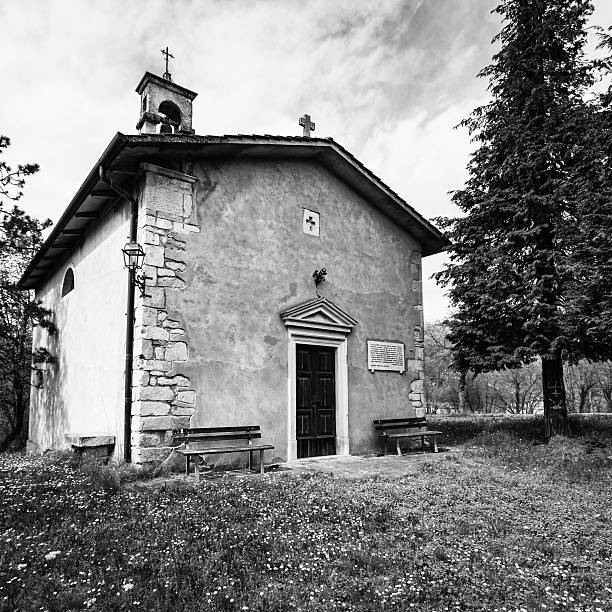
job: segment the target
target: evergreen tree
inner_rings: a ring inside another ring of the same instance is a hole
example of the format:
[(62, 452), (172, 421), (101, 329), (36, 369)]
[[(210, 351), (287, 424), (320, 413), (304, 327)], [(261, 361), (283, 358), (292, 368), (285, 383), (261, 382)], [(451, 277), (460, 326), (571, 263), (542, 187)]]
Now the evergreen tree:
[[(461, 124), (468, 128), (478, 146), (468, 165), (469, 177), (464, 189), (453, 194), (453, 201), (466, 216), (440, 220), (452, 242), (449, 265), (437, 276), (438, 282), (449, 287), (450, 298), (457, 311), (449, 322), (458, 370), (480, 372), (527, 364), (541, 357), (543, 394), (547, 435), (568, 432), (562, 360), (576, 361), (581, 358), (604, 358), (610, 354), (610, 330), (598, 305), (598, 297), (607, 290), (605, 280), (612, 258), (610, 232), (605, 238), (597, 231), (598, 217), (592, 215), (610, 206), (605, 185), (608, 159), (600, 157), (608, 136), (601, 131), (603, 119), (598, 105), (586, 98), (595, 78), (596, 63), (585, 61), (586, 22), (593, 9), (590, 0), (503, 0), (495, 10), (502, 18), (503, 28), (494, 41), (501, 42), (501, 49), (480, 75), (489, 79), (490, 103), (477, 109)], [(589, 147), (589, 138), (597, 134), (598, 148)], [(583, 285), (592, 265), (596, 276)], [(598, 204), (594, 207), (592, 195), (595, 190)]]
[[(24, 213), (14, 202), (21, 198), (26, 177), (38, 171), (38, 166), (34, 164), (19, 165), (15, 171), (4, 160), (0, 160), (0, 452), (16, 442), (19, 447), (26, 436), (32, 356), (31, 335), (32, 325), (41, 325), (52, 329), (53, 325), (49, 319), (50, 312), (32, 299), (28, 291), (18, 291), (16, 284), (24, 269), (42, 243), (42, 232), (50, 225), (50, 221), (40, 222)], [(0, 155), (10, 144), (10, 139), (0, 135)], [(42, 349), (45, 354), (43, 358), (51, 360), (52, 356)]]

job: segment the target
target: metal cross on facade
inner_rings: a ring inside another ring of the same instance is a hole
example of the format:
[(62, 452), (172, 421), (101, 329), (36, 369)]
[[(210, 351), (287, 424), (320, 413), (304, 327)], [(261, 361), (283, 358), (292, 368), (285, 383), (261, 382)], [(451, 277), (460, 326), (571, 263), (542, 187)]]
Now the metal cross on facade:
[(161, 50), (162, 55), (166, 56), (165, 57), (165, 69), (164, 78), (171, 80), (171, 75), (169, 72), (169, 58), (175, 59), (174, 58), (174, 57), (169, 51), (168, 45), (165, 50)]
[(310, 137), (310, 132), (315, 130), (315, 123), (311, 121), (309, 114), (304, 114), (299, 120), (299, 125), (303, 127), (303, 137)]
[(312, 231), (316, 225), (316, 221), (313, 217), (312, 215), (306, 218), (306, 222), (309, 226), (310, 230)]

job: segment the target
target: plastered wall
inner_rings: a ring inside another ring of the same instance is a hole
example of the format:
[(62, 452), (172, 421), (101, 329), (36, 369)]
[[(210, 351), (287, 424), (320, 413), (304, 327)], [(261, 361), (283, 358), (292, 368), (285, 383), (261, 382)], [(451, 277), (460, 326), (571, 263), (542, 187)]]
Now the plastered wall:
[[(64, 447), (64, 433), (106, 432), (116, 436), (115, 456), (121, 457), (123, 445), (123, 419), (127, 274), (124, 268), (121, 250), (129, 233), (128, 210), (127, 206), (109, 212), (88, 235), (87, 238), (36, 292), (36, 297), (42, 300), (43, 305), (53, 311), (58, 332), (54, 336), (36, 327), (34, 334), (34, 346), (45, 346), (58, 358), (57, 363), (51, 365), (44, 379), (44, 389), (32, 388), (29, 433), (30, 448)], [(76, 288), (64, 297), (60, 295), (65, 271), (69, 266), (73, 267)]]
[[(195, 390), (195, 414), (191, 419), (192, 426), (261, 424), (265, 442), (274, 443), (278, 458), (287, 457), (287, 333), (278, 311), (316, 296), (312, 273), (325, 266), (328, 278), (318, 291), (359, 321), (348, 340), (349, 411), (350, 452), (363, 452), (377, 449), (372, 429), (372, 418), (414, 415), (411, 399), (420, 407), (422, 349), (418, 345), (422, 331), (420, 248), (413, 238), (316, 162), (240, 160), (194, 163), (193, 174), (197, 179), (192, 222), (200, 229), (186, 238), (186, 269), (181, 273), (185, 288), (165, 291), (168, 316), (182, 320), (190, 353), (180, 369)], [(410, 370), (405, 374), (367, 371), (366, 339), (404, 341)], [(302, 233), (303, 208), (320, 212), (320, 238)]]

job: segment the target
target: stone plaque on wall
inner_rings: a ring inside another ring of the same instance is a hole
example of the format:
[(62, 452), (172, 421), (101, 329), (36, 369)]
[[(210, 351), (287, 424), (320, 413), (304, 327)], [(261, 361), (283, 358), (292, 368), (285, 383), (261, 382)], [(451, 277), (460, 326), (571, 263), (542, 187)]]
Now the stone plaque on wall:
[(373, 372), (376, 371), (392, 371), (402, 373), (405, 371), (405, 348), (404, 343), (383, 341), (367, 340), (368, 356), (368, 369)]

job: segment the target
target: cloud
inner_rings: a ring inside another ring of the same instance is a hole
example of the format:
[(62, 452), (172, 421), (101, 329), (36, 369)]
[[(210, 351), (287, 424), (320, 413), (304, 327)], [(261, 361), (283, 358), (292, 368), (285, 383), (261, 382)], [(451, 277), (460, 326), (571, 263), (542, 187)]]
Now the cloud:
[[(194, 104), (194, 127), (199, 134), (247, 133), (300, 134), (297, 118), (307, 111), (317, 124), (315, 135), (332, 136), (346, 147), (426, 217), (453, 213), (446, 191), (462, 186), (470, 145), (467, 132), (452, 127), (486, 97), (485, 83), (474, 77), (490, 60), (493, 50), (489, 42), (499, 27), (498, 18), (489, 12), (497, 2), (477, 0), (281, 0), (212, 0), (207, 2), (183, 0), (45, 0), (7, 0), (0, 3), (3, 37), (0, 64), (4, 94), (0, 100), (0, 132), (12, 137), (11, 160), (40, 162), (42, 172), (29, 179), (22, 205), (35, 216), (58, 218), (115, 132), (134, 133), (140, 104), (134, 89), (145, 70), (163, 72), (160, 50), (168, 44), (175, 58), (170, 67), (176, 81), (200, 93)], [(603, 0), (598, 0), (595, 19), (604, 25), (612, 21), (612, 8)], [(430, 313), (435, 305), (425, 304)]]

